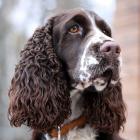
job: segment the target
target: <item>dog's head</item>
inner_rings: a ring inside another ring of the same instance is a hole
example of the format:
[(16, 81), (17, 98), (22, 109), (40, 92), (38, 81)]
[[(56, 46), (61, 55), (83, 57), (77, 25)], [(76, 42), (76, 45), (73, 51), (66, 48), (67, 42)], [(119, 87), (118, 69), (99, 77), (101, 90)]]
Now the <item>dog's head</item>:
[(97, 91), (102, 91), (110, 84), (116, 84), (119, 80), (120, 58), (120, 54), (121, 50), (119, 45), (115, 41), (112, 37), (111, 30), (108, 24), (101, 18), (93, 12), (82, 10), (73, 10), (63, 15), (58, 17), (54, 25), (54, 43), (56, 47), (57, 53), (62, 61), (67, 68), (68, 76), (69, 74), (72, 84), (72, 86), (81, 90), (89, 87), (94, 86)]

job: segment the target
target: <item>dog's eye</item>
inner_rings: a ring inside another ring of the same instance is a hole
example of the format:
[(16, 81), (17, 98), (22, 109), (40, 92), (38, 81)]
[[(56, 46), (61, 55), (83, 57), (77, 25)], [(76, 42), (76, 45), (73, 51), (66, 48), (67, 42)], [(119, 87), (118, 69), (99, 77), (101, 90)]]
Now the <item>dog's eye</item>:
[(102, 30), (104, 31), (102, 32), (106, 34), (106, 30)]
[(111, 37), (111, 32), (110, 32), (107, 30), (103, 29), (102, 32), (106, 35)]
[(77, 24), (76, 24), (72, 26), (68, 29), (68, 32), (72, 33), (76, 33), (80, 32), (80, 26)]
[(102, 31), (102, 32), (107, 35), (108, 35), (108, 32), (105, 30)]

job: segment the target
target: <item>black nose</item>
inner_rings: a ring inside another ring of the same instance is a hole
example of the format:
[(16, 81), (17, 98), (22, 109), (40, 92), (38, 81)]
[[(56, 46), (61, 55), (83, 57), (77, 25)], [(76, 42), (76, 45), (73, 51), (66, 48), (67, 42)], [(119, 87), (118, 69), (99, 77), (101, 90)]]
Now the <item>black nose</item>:
[(121, 48), (120, 47), (117, 43), (109, 41), (107, 42), (106, 42), (100, 47), (100, 51), (107, 55), (113, 54), (117, 56), (118, 57), (119, 56), (121, 52)]

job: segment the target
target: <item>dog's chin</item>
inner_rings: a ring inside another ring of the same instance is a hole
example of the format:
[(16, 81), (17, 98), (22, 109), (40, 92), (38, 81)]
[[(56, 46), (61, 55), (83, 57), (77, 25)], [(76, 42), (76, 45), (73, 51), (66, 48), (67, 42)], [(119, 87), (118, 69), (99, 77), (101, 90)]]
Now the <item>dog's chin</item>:
[(110, 69), (108, 69), (105, 71), (100, 75), (95, 76), (92, 80), (91, 78), (92, 83), (91, 87), (92, 85), (94, 87), (96, 91), (100, 92), (106, 89), (111, 82), (112, 76), (112, 70)]
[(94, 77), (89, 79), (88, 81), (80, 82), (75, 85), (75, 89), (82, 90), (89, 89), (87, 90), (92, 90), (92, 91), (94, 90), (98, 92), (102, 92), (103, 91), (111, 84), (115, 85), (118, 81), (119, 80), (113, 80), (113, 79), (112, 75), (113, 77), (112, 71), (111, 69), (107, 69), (107, 70), (102, 73), (102, 74), (94, 76)]

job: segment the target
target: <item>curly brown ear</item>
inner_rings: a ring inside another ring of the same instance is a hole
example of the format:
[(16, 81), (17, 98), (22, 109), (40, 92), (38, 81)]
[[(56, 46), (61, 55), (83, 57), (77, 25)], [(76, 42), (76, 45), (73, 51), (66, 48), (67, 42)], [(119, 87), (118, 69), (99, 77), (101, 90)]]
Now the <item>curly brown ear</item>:
[(88, 121), (89, 119), (90, 124), (94, 126), (99, 132), (108, 133), (110, 133), (119, 132), (123, 126), (126, 120), (125, 116), (125, 112), (126, 108), (122, 97), (122, 89), (121, 84), (119, 81), (115, 86), (111, 86), (101, 93), (96, 93), (98, 92), (93, 93), (89, 92), (84, 94), (84, 100), (85, 106), (84, 104), (85, 110), (84, 114), (86, 114), (87, 118)]
[(11, 87), (9, 91), (10, 102), (9, 109), (9, 117), (11, 125), (18, 127), (24, 124), (34, 129), (39, 129), (37, 130), (45, 131), (55, 126), (59, 125), (67, 118), (70, 113), (70, 100), (69, 89), (67, 81), (64, 71), (62, 70), (62, 66), (56, 54), (53, 45), (52, 47), (53, 18), (48, 21), (47, 25), (44, 26), (36, 30), (30, 40), (29, 38), (26, 48), (21, 52), (21, 59), (15, 70), (15, 74), (13, 78), (11, 83)]

